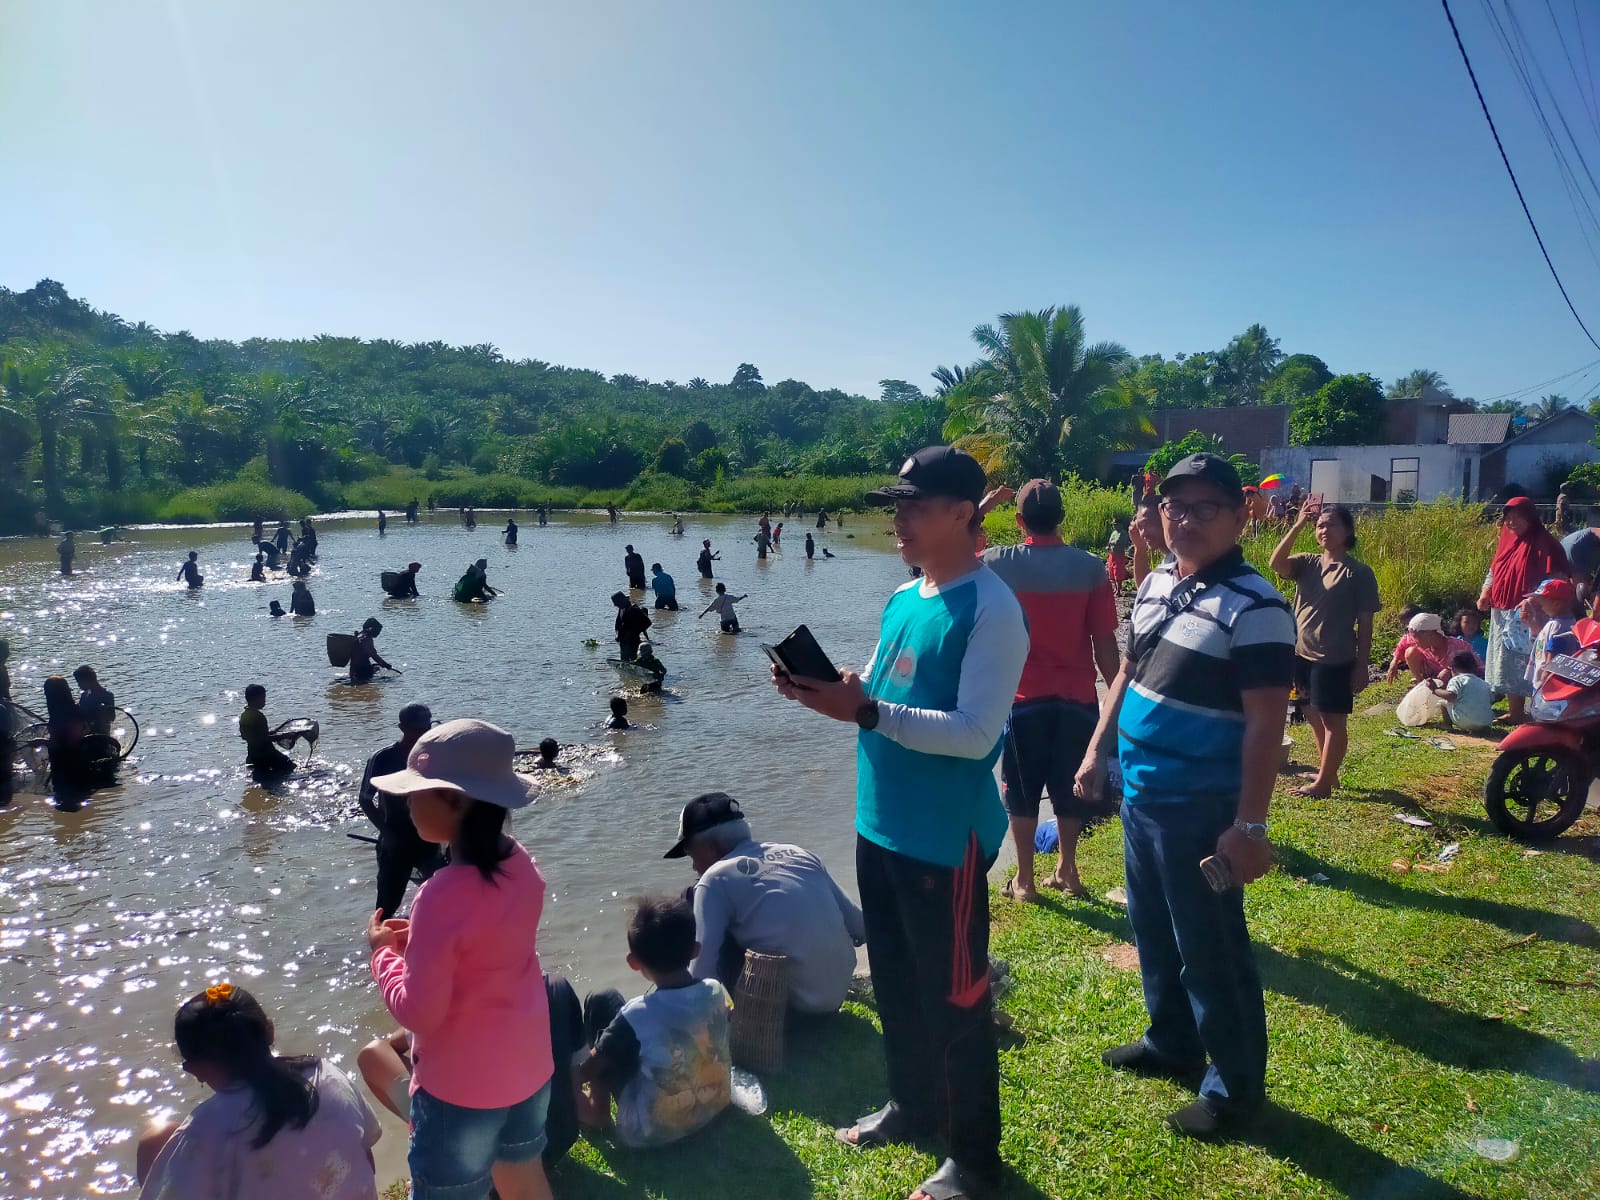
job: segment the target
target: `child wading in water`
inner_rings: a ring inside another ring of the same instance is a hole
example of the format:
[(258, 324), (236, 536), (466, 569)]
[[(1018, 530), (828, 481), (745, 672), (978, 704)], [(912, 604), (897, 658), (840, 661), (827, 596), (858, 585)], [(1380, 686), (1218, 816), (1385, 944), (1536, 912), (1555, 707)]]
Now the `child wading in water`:
[(374, 911), (367, 928), (373, 971), (391, 1016), (412, 1032), (411, 1135), (409, 1158), (414, 1200), (487, 1196), (492, 1182), (502, 1200), (549, 1200), (550, 1188), (541, 1162), (553, 1071), (548, 1001), (535, 941), (546, 885), (528, 851), (504, 832), (508, 811), (531, 803), (538, 784), (513, 772), (514, 738), (505, 730), (478, 720), (453, 720), (428, 731), (411, 749), (406, 770), (372, 779), (375, 789), (407, 798), (415, 827), (424, 840), (449, 847), (451, 864), (434, 874), (417, 892), (409, 920), (384, 920)]
[(142, 1185), (141, 1200), (184, 1200), (201, 1197), (227, 1197), (231, 1200), (280, 1200), (285, 1197), (318, 1197), (327, 1200), (375, 1200), (376, 1184), (370, 1148), (382, 1135), (376, 1116), (342, 1071), (314, 1057), (281, 1057), (273, 1054), (274, 1027), (256, 1000), (243, 989), (222, 982), (194, 996), (178, 1010), (173, 1027), (184, 1070), (216, 1093), (195, 1108), (181, 1126), (165, 1125), (144, 1136), (138, 1144), (136, 1172)]

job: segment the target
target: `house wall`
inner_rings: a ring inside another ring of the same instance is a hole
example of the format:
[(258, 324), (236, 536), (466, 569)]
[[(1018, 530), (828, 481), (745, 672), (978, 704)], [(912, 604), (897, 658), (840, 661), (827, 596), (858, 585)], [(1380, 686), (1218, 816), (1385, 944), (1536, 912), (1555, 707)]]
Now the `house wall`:
[(1157, 433), (1156, 444), (1178, 440), (1193, 429), (1209, 436), (1220, 436), (1226, 451), (1243, 455), (1248, 459), (1259, 463), (1263, 452), (1272, 447), (1281, 446), (1287, 442), (1289, 407), (1285, 404), (1220, 408), (1156, 409), (1149, 414)]
[(1552, 498), (1556, 492), (1547, 482), (1548, 469), (1556, 464), (1565, 464), (1569, 467), (1578, 463), (1600, 461), (1600, 450), (1588, 443), (1540, 443), (1531, 438), (1506, 447), (1502, 454), (1505, 466), (1501, 484), (1515, 482), (1537, 498)]
[(1312, 491), (1314, 480), (1329, 502), (1361, 503), (1394, 498), (1394, 459), (1418, 459), (1417, 500), (1460, 499), (1464, 488), (1476, 487), (1477, 452), (1473, 449), (1445, 444), (1425, 445), (1392, 444), (1372, 446), (1279, 447), (1267, 450), (1262, 455), (1263, 474), (1281, 473), (1292, 483)]

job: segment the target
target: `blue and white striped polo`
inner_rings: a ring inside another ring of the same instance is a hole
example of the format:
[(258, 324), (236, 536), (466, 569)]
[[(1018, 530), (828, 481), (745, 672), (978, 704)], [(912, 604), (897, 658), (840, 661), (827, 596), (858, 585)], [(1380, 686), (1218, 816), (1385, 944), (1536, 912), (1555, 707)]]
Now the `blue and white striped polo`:
[(1292, 682), (1296, 628), (1290, 609), (1278, 591), (1246, 562), (1237, 547), (1215, 563), (1180, 582), (1171, 563), (1150, 573), (1142, 584), (1131, 612), (1128, 655), (1134, 670), (1122, 704), (1118, 725), (1119, 754), (1128, 804), (1235, 798), (1241, 786), (1244, 719), (1241, 692), (1259, 688), (1289, 688)]

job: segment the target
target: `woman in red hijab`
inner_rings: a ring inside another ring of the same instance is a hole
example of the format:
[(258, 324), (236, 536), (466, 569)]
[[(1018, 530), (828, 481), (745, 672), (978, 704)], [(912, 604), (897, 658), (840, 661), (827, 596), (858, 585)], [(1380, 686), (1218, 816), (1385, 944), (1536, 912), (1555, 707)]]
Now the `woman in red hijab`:
[(1521, 724), (1531, 688), (1527, 675), (1528, 660), (1532, 650), (1530, 630), (1518, 617), (1519, 606), (1545, 578), (1570, 578), (1570, 568), (1560, 543), (1540, 522), (1533, 500), (1523, 495), (1507, 501), (1502, 512), (1499, 541), (1477, 605), (1491, 613), (1485, 680), (1508, 698), (1508, 721)]

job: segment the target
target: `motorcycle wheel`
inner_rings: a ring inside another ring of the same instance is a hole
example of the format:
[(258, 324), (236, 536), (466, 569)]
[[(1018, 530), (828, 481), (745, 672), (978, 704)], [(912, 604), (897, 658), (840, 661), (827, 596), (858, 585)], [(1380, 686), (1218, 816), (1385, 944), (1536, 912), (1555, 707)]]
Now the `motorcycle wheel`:
[(1584, 755), (1567, 748), (1540, 748), (1502, 754), (1496, 759), (1485, 783), (1485, 807), (1491, 823), (1501, 832), (1522, 840), (1544, 840), (1556, 837), (1572, 825), (1583, 812), (1592, 775)]

